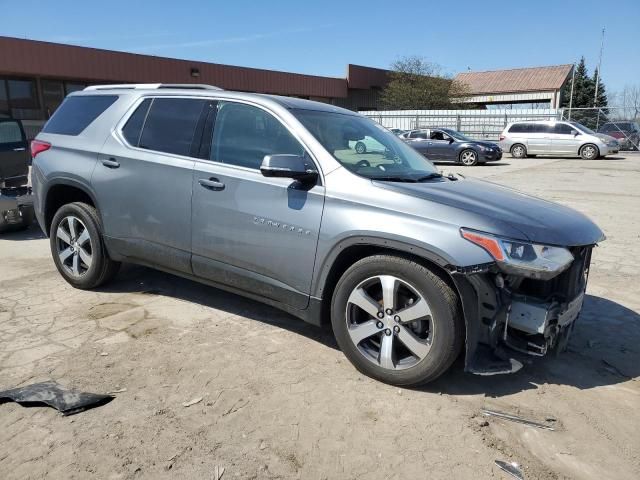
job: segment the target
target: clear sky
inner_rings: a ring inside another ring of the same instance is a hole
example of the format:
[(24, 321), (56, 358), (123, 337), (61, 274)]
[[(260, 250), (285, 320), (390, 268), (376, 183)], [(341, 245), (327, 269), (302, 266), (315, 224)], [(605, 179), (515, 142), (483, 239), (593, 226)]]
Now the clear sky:
[(400, 56), (419, 55), (441, 65), (447, 74), (468, 70), (485, 70), (570, 63), (585, 55), (591, 73), (599, 55), (601, 29), (606, 26), (603, 78), (609, 90), (619, 90), (626, 84), (640, 84), (640, 0), (595, 1), (591, 0), (425, 1), (415, 2), (326, 0), (320, 1), (290, 0), (251, 1), (245, 0), (206, 1), (184, 0), (128, 1), (116, 0), (104, 2), (58, 0), (0, 0), (0, 35), (43, 40), (155, 55), (313, 74), (343, 77), (348, 63), (387, 68)]

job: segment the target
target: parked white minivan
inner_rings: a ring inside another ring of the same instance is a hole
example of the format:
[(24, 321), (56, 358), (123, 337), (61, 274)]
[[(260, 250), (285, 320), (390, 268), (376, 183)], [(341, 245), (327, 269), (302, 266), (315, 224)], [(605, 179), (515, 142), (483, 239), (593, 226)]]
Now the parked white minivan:
[(618, 153), (619, 145), (616, 139), (607, 135), (596, 133), (584, 126), (576, 122), (558, 121), (521, 121), (508, 124), (500, 136), (500, 145), (503, 151), (509, 151), (514, 158), (523, 158), (528, 156), (543, 155), (578, 156), (588, 160), (606, 156), (612, 154)]

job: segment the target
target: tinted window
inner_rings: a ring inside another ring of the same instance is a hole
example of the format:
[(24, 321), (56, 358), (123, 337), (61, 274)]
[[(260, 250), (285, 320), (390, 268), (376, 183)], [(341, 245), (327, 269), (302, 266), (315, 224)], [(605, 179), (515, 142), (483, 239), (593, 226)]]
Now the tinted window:
[(569, 125), (561, 123), (558, 123), (554, 125), (553, 129), (553, 133), (558, 134), (571, 134), (576, 131)]
[(510, 127), (509, 132), (512, 133), (522, 133), (528, 131), (528, 124), (520, 123), (519, 124), (515, 124)]
[(6, 89), (6, 84), (4, 80), (0, 78), (0, 114), (4, 113), (8, 113), (9, 109), (8, 104), (8, 95)]
[(185, 156), (189, 155), (197, 124), (206, 100), (182, 98), (155, 98), (151, 104), (139, 143), (140, 148)]
[(236, 103), (222, 103), (217, 114), (211, 150), (211, 160), (251, 168), (258, 169), (262, 163), (265, 155), (278, 154), (285, 154), (304, 155), (304, 148), (278, 120), (264, 110), (248, 105)]
[(428, 137), (427, 133), (423, 131), (418, 131), (410, 134), (410, 138), (425, 139), (429, 138)]
[(23, 109), (37, 109), (39, 105), (36, 92), (35, 82), (32, 80), (7, 80), (9, 95), (12, 108)]
[(122, 130), (123, 135), (129, 144), (133, 146), (138, 146), (143, 125), (152, 101), (151, 99), (147, 99), (142, 102), (129, 119)]
[(532, 133), (549, 133), (551, 130), (550, 126), (545, 124), (541, 124), (537, 123), (539, 124), (530, 124), (530, 128), (532, 129), (528, 130)]
[(78, 135), (83, 131), (99, 116), (110, 106), (117, 100), (118, 96), (73, 96), (66, 99), (43, 128), (43, 133), (49, 133), (67, 135)]
[(0, 144), (17, 143), (22, 143), (23, 141), (22, 133), (18, 123), (14, 121), (0, 121)]

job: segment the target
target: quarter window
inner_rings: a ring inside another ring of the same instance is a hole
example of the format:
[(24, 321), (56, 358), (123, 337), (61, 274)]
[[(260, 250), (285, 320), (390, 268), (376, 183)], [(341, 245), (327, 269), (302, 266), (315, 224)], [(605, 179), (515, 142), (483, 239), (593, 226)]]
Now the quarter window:
[[(152, 103), (147, 116), (139, 143), (140, 148), (185, 156), (189, 155), (194, 136), (199, 119), (206, 101), (202, 99), (176, 98), (155, 98)], [(131, 135), (135, 136), (135, 124), (131, 125)], [(138, 117), (134, 123), (139, 121)]]
[(213, 161), (245, 167), (258, 169), (266, 155), (283, 154), (304, 155), (304, 148), (290, 132), (275, 118), (265, 111), (256, 107), (239, 103), (225, 102), (220, 105), (217, 115), (215, 124), (210, 157)]
[(43, 129), (43, 133), (48, 133), (74, 136), (79, 134), (83, 131), (110, 106), (118, 99), (118, 96), (112, 95), (83, 95), (68, 97), (45, 125)]

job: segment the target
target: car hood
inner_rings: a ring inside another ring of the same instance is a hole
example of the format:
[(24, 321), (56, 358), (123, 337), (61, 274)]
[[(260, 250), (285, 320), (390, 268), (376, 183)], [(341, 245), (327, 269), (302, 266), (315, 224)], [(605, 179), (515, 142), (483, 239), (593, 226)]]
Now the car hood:
[(471, 143), (477, 145), (483, 146), (484, 147), (499, 148), (499, 147), (496, 143), (492, 142), (482, 141), (471, 140), (473, 141), (465, 142), (460, 142), (463, 143)]
[(599, 139), (605, 143), (608, 143), (612, 141), (616, 141), (618, 140), (614, 137), (606, 134), (599, 133), (596, 133), (595, 136)]
[(430, 216), (440, 205), (460, 210), (460, 226), (483, 231), (493, 234), (514, 237), (514, 231), (520, 232), (519, 239), (554, 245), (566, 246), (589, 245), (605, 240), (604, 233), (588, 217), (570, 208), (516, 191), (510, 188), (484, 181), (472, 179), (465, 179), (456, 181), (413, 183), (388, 182), (374, 181), (375, 185), (430, 202), (435, 205), (425, 205), (426, 215)]

